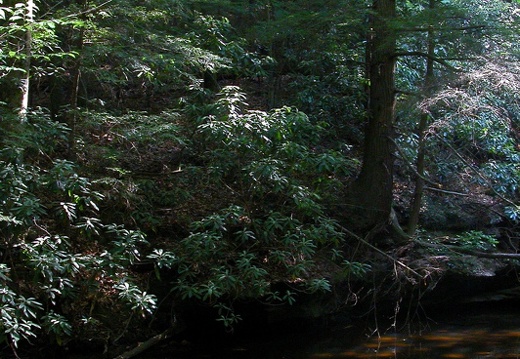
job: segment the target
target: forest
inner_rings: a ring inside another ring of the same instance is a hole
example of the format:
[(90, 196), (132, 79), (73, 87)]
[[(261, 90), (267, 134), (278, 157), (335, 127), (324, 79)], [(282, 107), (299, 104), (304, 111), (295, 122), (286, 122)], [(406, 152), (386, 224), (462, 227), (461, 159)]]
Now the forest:
[(245, 324), (299, 317), (347, 316), (356, 309), (377, 317), (379, 308), (400, 308), (410, 321), (428, 301), (445, 300), (447, 306), (464, 296), (482, 294), (482, 286), (458, 293), (455, 284), (490, 277), (494, 287), (519, 297), (517, 272), (520, 268), (520, 63), (520, 0), (65, 0), (0, 0), (0, 353), (11, 358), (64, 358), (66, 353), (91, 351), (92, 357), (130, 358), (161, 341), (167, 341), (207, 321), (222, 333), (238, 332)]

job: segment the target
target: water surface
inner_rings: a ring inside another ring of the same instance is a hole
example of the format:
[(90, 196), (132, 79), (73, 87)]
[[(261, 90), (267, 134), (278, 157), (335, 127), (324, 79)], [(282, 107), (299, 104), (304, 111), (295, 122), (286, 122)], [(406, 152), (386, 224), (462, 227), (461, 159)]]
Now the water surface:
[(216, 341), (211, 338), (198, 338), (191, 342), (173, 346), (164, 346), (142, 356), (141, 359), (162, 358), (191, 359), (279, 359), (364, 358), (430, 359), (451, 358), (472, 359), (495, 358), (520, 358), (520, 306), (514, 305), (492, 304), (452, 309), (448, 312), (441, 309), (430, 318), (413, 323), (414, 330), (409, 325), (397, 330), (392, 326), (385, 327), (382, 323), (378, 331), (371, 327), (362, 329), (351, 325), (328, 327), (318, 326), (305, 328), (297, 327), (280, 330), (269, 328), (264, 332), (259, 331), (254, 335), (244, 338), (238, 339), (233, 343)]

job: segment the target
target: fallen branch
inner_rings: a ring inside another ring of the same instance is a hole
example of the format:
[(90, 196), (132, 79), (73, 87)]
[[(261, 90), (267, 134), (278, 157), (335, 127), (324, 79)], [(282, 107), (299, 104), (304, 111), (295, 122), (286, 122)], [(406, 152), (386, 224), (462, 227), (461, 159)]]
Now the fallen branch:
[(520, 259), (520, 253), (508, 253), (498, 252), (492, 253), (494, 252), (488, 252), (476, 251), (468, 248), (452, 246), (445, 246), (449, 249), (455, 252), (461, 253), (483, 258), (502, 259)]
[(472, 255), (476, 257), (496, 259), (520, 259), (520, 253), (515, 253), (493, 252), (485, 252), (474, 250), (469, 248), (454, 246), (455, 245), (437, 244), (428, 243), (415, 239), (413, 240), (420, 245), (433, 248), (439, 249), (439, 247), (443, 247), (448, 250), (462, 254)]
[(478, 257), (496, 259), (520, 259), (520, 254), (518, 253), (501, 253), (503, 252), (494, 253), (475, 251), (469, 249), (463, 248), (459, 248), (454, 250), (464, 254), (469, 254)]
[(462, 196), (470, 196), (470, 194), (453, 191), (447, 190), (442, 189), (433, 187), (424, 187), (425, 190), (427, 190), (441, 193), (453, 195)]
[(163, 332), (154, 336), (147, 340), (139, 344), (134, 348), (130, 350), (125, 352), (114, 358), (115, 359), (127, 359), (132, 358), (138, 355), (147, 350), (153, 346), (171, 337), (173, 333), (173, 327), (170, 328)]

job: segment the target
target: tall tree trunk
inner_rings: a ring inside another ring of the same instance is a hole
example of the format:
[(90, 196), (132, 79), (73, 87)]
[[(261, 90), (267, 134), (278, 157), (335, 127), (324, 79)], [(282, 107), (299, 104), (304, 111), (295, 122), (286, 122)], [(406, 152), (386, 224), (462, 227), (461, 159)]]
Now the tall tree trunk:
[(350, 187), (347, 196), (347, 202), (351, 207), (349, 211), (350, 225), (360, 230), (375, 230), (387, 224), (391, 213), (393, 193), (393, 173), (394, 161), (393, 150), (395, 99), (395, 86), (394, 82), (396, 43), (396, 36), (391, 23), (396, 16), (396, 0), (374, 0), (370, 25), (367, 58), (367, 77), (369, 81), (368, 106), (368, 121), (365, 131), (364, 149), (362, 167), (360, 174)]
[(25, 47), (24, 70), (25, 72), (20, 84), (21, 98), (19, 113), (22, 117), (26, 115), (29, 107), (30, 83), (31, 69), (32, 47), (32, 32), (31, 25), (34, 21), (35, 11), (35, 4), (33, 0), (27, 0), (26, 6), (25, 21), (26, 30), (25, 31)]
[[(420, 117), (417, 131), (418, 139), (418, 150), (417, 154), (415, 186), (414, 193), (410, 208), (410, 213), (407, 227), (407, 233), (411, 235), (415, 234), (419, 221), (420, 212), (422, 205), (422, 201), (424, 189), (425, 160), (426, 132), (428, 125), (428, 114), (424, 113)], [(434, 75), (434, 63), (433, 59), (435, 54), (435, 44), (433, 26), (430, 25), (427, 35), (427, 55), (428, 53), (424, 83), (424, 87), (423, 91), (426, 96), (431, 93), (435, 80)], [(434, 11), (436, 0), (429, 0), (429, 9)]]
[[(68, 141), (68, 157), (73, 160), (75, 159), (75, 148), (76, 128), (78, 117), (78, 104), (79, 90), (81, 75), (82, 53), (84, 45), (84, 27), (80, 28), (75, 48), (79, 55), (75, 60), (70, 72), (71, 74), (71, 87), (70, 102), (71, 112), (68, 117), (68, 124), (70, 131)], [(80, 5), (83, 12), (87, 12), (88, 6), (86, 0), (77, 0), (77, 3)], [(82, 20), (86, 21), (86, 17), (82, 15)]]

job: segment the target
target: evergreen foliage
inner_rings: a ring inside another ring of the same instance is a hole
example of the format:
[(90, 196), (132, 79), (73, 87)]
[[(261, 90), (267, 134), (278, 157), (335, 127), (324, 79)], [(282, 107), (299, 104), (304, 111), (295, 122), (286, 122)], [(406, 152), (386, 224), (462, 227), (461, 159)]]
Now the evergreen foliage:
[(105, 321), (94, 308), (129, 304), (130, 313), (147, 313), (156, 307), (155, 297), (141, 290), (134, 281), (134, 277), (128, 270), (128, 266), (140, 257), (140, 245), (146, 242), (142, 232), (104, 223), (99, 219), (98, 203), (103, 200), (102, 194), (95, 190), (88, 179), (78, 174), (75, 163), (55, 157), (56, 150), (65, 142), (67, 134), (64, 126), (49, 119), (48, 114), (38, 111), (29, 113), (24, 123), (15, 117), (4, 113), (2, 119), (2, 149), (0, 155), (0, 179), (2, 254), (1, 298), (2, 306), (0, 323), (4, 340), (17, 348), (20, 342), (45, 333), (60, 345), (66, 343), (73, 334), (81, 330), (84, 320)]
[[(396, 172), (395, 180), (375, 185), (403, 217), (419, 177), (430, 184), (429, 204), (440, 198), (447, 207), (456, 207), (453, 192), (485, 199), (487, 226), (507, 219), (513, 233), (520, 214), (518, 199), (520, 168), (518, 125), (518, 2), (444, 1), (399, 2), (394, 17), (381, 16), (363, 0), (263, 1), (198, 0), (34, 2), (0, 1), (0, 337), (15, 352), (32, 344), (61, 346), (96, 339), (111, 348), (123, 337), (136, 341), (153, 332), (158, 313), (172, 313), (165, 322), (176, 323), (188, 306), (209, 307), (222, 325), (231, 328), (243, 318), (237, 304), (260, 302), (264, 305), (294, 306), (311, 293), (332, 293), (338, 283), (368, 280), (367, 273), (385, 266), (387, 245), (397, 255), (386, 217), (376, 214), (382, 226), (358, 235), (351, 232), (343, 213), (370, 199), (375, 188), (356, 194), (359, 203), (345, 203), (345, 195), (353, 186), (360, 166), (365, 179)], [(391, 121), (374, 133), (384, 134), (390, 160), (398, 163), (375, 175), (361, 163), (364, 123), (379, 109), (372, 82), (382, 65), (372, 60), (385, 47), (392, 83), (385, 93), (395, 94), (396, 108), (387, 108)], [(494, 251), (500, 242), (481, 228), (466, 228), (448, 241), (466, 250)], [(30, 79), (30, 108), (22, 114), (22, 94), (26, 78)], [(370, 25), (386, 29), (375, 38)], [(395, 271), (395, 282), (407, 277), (413, 270), (404, 275)], [(378, 235), (379, 248), (367, 242)]]

